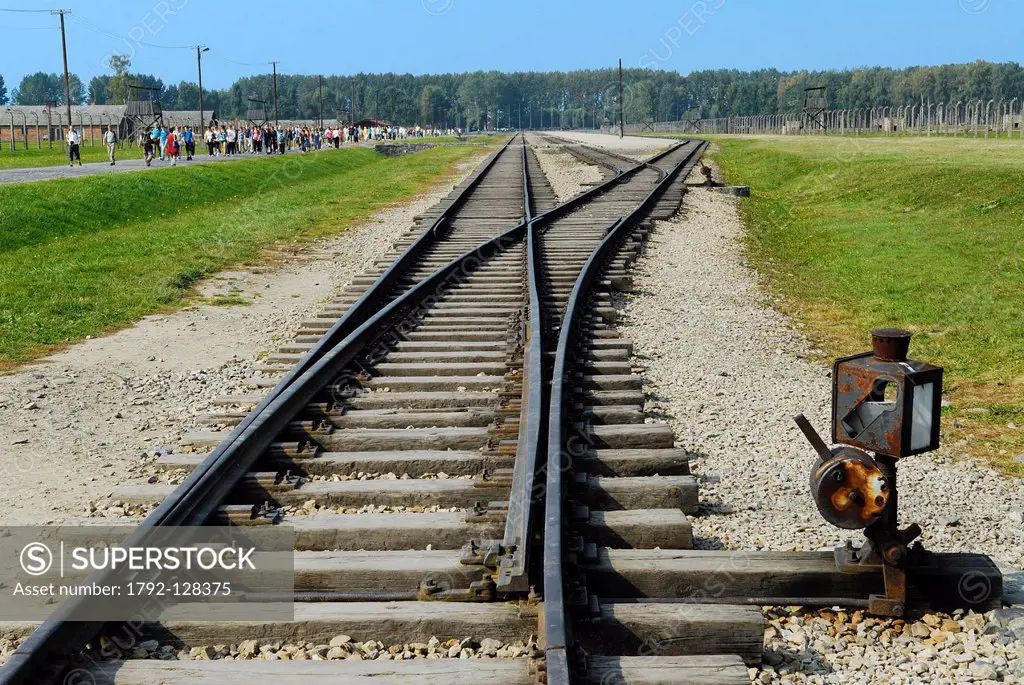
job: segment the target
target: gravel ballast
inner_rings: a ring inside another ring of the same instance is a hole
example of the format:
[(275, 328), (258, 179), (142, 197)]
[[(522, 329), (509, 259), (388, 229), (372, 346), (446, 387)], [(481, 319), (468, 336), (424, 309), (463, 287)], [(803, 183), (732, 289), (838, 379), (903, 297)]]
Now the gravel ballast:
[[(806, 483), (815, 455), (793, 422), (793, 415), (804, 412), (820, 432), (827, 435), (831, 389), (830, 370), (796, 326), (775, 310), (744, 259), (736, 198), (695, 188), (687, 195), (681, 215), (657, 225), (637, 266), (634, 292), (624, 295), (621, 333), (635, 342), (635, 365), (644, 366), (648, 413), (664, 416), (676, 433), (678, 444), (692, 453), (692, 468), (700, 483), (701, 513), (692, 520), (696, 547), (706, 549), (814, 550), (834, 546), (850, 536), (824, 522), (813, 505)], [(984, 682), (993, 671), (1007, 683), (1020, 676), (1023, 630), (1020, 635), (987, 616), (960, 617), (960, 630), (949, 624), (940, 639), (912, 631), (914, 619), (898, 626), (891, 641), (880, 643), (871, 630), (885, 631), (875, 619), (866, 619), (835, 649), (836, 635), (845, 631), (835, 612), (770, 614), (765, 670), (752, 674), (762, 682), (826, 682), (833, 683), (924, 682)], [(970, 459), (958, 459), (955, 443), (935, 453), (903, 460), (899, 474), (901, 523), (918, 522), (924, 527), (923, 544), (933, 551), (986, 553), (1005, 567), (1024, 567), (1024, 520), (1021, 515), (1023, 484)], [(788, 644), (796, 627), (807, 639)], [(984, 645), (1000, 643), (991, 654)], [(954, 618), (938, 614), (940, 623)], [(865, 350), (871, 347), (865, 330)]]
[(304, 660), (393, 661), (415, 659), (484, 659), (537, 658), (542, 656), (534, 636), (512, 642), (504, 642), (496, 639), (467, 637), (442, 641), (434, 637), (423, 643), (388, 644), (375, 640), (358, 641), (347, 635), (337, 635), (327, 643), (290, 643), (244, 640), (236, 644), (205, 645), (183, 650), (154, 640), (143, 641), (130, 649), (122, 650), (108, 640), (101, 640), (100, 659), (216, 660)]
[(577, 131), (559, 131), (548, 134), (552, 137), (580, 143), (604, 149), (640, 161), (646, 160), (655, 154), (664, 150), (678, 141), (669, 139), (664, 139), (636, 136), (625, 136), (621, 139), (614, 135)]
[(601, 171), (595, 166), (583, 163), (558, 145), (545, 142), (536, 134), (526, 134), (527, 141), (534, 147), (538, 161), (559, 202), (564, 202), (594, 185), (603, 181)]
[(456, 177), (406, 204), (379, 212), (361, 225), (347, 230), (340, 236), (272, 253), (269, 266), (215, 275), (198, 286), (201, 298), (242, 298), (251, 304), (214, 307), (201, 301), (179, 312), (144, 317), (137, 325), (105, 337), (85, 341), (0, 380), (0, 469), (8, 492), (18, 494), (9, 498), (4, 513), (5, 525), (43, 524), (83, 515), (113, 516), (141, 514), (104, 502), (118, 485), (147, 481), (153, 474), (153, 457), (175, 447), (184, 433), (198, 425), (196, 420), (203, 412), (218, 411), (210, 401), (221, 395), (254, 394), (244, 383), (263, 353), (289, 340), (302, 321), (310, 318), (356, 276), (370, 266), (421, 214), (447, 195), (453, 185), (479, 165), (482, 154), (462, 164)]

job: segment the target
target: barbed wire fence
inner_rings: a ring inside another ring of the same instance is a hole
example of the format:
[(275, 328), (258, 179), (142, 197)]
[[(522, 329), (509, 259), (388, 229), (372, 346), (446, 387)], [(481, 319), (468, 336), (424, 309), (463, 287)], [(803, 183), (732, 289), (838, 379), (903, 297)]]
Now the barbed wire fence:
[[(676, 121), (625, 123), (625, 131), (632, 133), (656, 132), (702, 134), (831, 135), (848, 136), (853, 135), (994, 138), (1011, 138), (1024, 139), (1024, 127), (1022, 123), (1022, 106), (1024, 98), (973, 100), (849, 109), (828, 109), (812, 118), (802, 110), (775, 114), (684, 119)], [(617, 133), (617, 126), (605, 126), (601, 128), (608, 133)]]

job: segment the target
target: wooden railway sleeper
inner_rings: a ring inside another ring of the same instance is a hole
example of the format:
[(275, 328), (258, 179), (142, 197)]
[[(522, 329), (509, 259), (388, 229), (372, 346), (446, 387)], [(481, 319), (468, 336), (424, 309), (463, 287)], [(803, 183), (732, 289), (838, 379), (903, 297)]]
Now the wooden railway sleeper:
[[(504, 546), (501, 540), (484, 539), (476, 540), (471, 540), (462, 547), (460, 554), (460, 563), (469, 566), (483, 566), (489, 575), (484, 577), (496, 582), (508, 565), (513, 563), (519, 550), (516, 545)], [(534, 587), (530, 586), (526, 599), (526, 604), (520, 606), (521, 614), (524, 606), (531, 606), (535, 607), (542, 600)]]
[(322, 449), (319, 445), (310, 441), (284, 441), (271, 444), (267, 455), (272, 458), (314, 458), (320, 456)]
[(514, 551), (514, 548), (504, 548), (501, 540), (493, 539), (485, 539), (475, 540), (471, 539), (460, 549), (460, 564), (465, 565), (480, 565), (496, 573), (503, 558)]
[(507, 516), (508, 508), (508, 501), (492, 501), (485, 504), (479, 501), (474, 503), (473, 508), (467, 511), (464, 517), (465, 522), (470, 523), (504, 523)]
[(508, 420), (498, 417), (488, 426), (488, 431), (491, 436), (495, 436), (501, 439), (504, 439), (510, 436), (517, 436), (519, 431), (519, 422), (514, 419)]
[(295, 421), (291, 423), (289, 429), (294, 433), (314, 435), (331, 435), (337, 427), (329, 417), (321, 417), (309, 420), (301, 421)]
[(418, 600), (423, 601), (481, 602), (488, 602), (493, 601), (497, 598), (496, 585), (490, 574), (485, 572), (479, 580), (471, 582), (468, 588), (447, 588), (435, 578), (430, 577), (424, 578), (420, 585), (418, 593)]
[(283, 512), (280, 508), (272, 506), (267, 500), (258, 505), (223, 505), (218, 510), (218, 515), (221, 520), (231, 525), (245, 526), (260, 525), (273, 525), (279, 523), (283, 517)]
[(476, 475), (474, 479), (474, 487), (488, 488), (501, 487), (512, 487), (514, 469), (492, 469), (484, 468), (481, 472)]
[(490, 440), (488, 443), (488, 448), (485, 453), (498, 456), (515, 456), (518, 449), (518, 439), (501, 439), (496, 441), (492, 448)]
[(307, 482), (306, 478), (302, 476), (294, 474), (289, 470), (282, 472), (255, 472), (247, 475), (243, 483), (247, 486), (254, 486), (259, 487), (267, 491), (280, 491), (298, 489)]

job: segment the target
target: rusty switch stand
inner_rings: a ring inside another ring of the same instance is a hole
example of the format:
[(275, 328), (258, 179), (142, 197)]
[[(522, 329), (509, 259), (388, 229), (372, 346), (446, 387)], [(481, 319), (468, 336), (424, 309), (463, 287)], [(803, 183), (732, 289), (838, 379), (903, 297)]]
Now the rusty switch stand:
[(897, 329), (872, 330), (872, 352), (837, 359), (833, 367), (832, 439), (841, 446), (830, 449), (802, 414), (795, 420), (820, 457), (810, 476), (811, 494), (819, 511), (826, 520), (841, 529), (863, 529), (867, 542), (859, 549), (848, 543), (834, 552), (839, 571), (859, 574), (871, 568), (882, 571), (885, 593), (869, 595), (869, 612), (879, 615), (902, 616), (906, 610), (908, 570), (928, 562), (920, 541), (910, 545), (923, 531), (916, 523), (902, 530), (898, 529), (897, 460), (938, 448), (941, 405), (942, 368), (907, 358), (911, 333)]
[(848, 542), (846, 546), (837, 548), (835, 552), (837, 566), (840, 572), (859, 572), (872, 567), (882, 571), (885, 594), (870, 594), (868, 609), (871, 614), (898, 617), (903, 615), (906, 607), (907, 575), (908, 568), (924, 561), (925, 550), (919, 541), (910, 547), (910, 543), (922, 533), (921, 527), (915, 523), (900, 531), (897, 526), (898, 497), (896, 483), (896, 459), (885, 455), (876, 455), (875, 461), (889, 486), (889, 502), (880, 520), (866, 527), (864, 533), (867, 540), (861, 548), (855, 548)]

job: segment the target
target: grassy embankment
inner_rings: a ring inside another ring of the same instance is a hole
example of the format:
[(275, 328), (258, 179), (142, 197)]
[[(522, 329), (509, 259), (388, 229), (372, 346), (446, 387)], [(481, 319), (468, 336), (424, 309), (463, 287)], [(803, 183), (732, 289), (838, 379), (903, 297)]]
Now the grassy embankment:
[(831, 356), (869, 350), (868, 329), (879, 326), (902, 326), (915, 332), (911, 355), (946, 367), (945, 391), (950, 404), (944, 411), (944, 443), (964, 442), (969, 453), (984, 458), (1008, 472), (1024, 475), (1024, 465), (1013, 458), (1024, 455), (1024, 148), (1020, 141), (929, 139), (847, 139), (812, 137), (718, 137), (716, 158), (730, 182), (752, 185), (752, 198), (743, 203), (748, 254), (788, 313), (807, 323), (809, 333)]
[(129, 325), (144, 315), (183, 303), (197, 278), (237, 263), (258, 259), (262, 250), (272, 243), (304, 241), (341, 232), (382, 208), (418, 193), (454, 171), (455, 164), (483, 151), (479, 145), (447, 145), (405, 156), (387, 159), (366, 148), (254, 160), (163, 169), (154, 171), (0, 186), (0, 371), (28, 361), (63, 345)]

